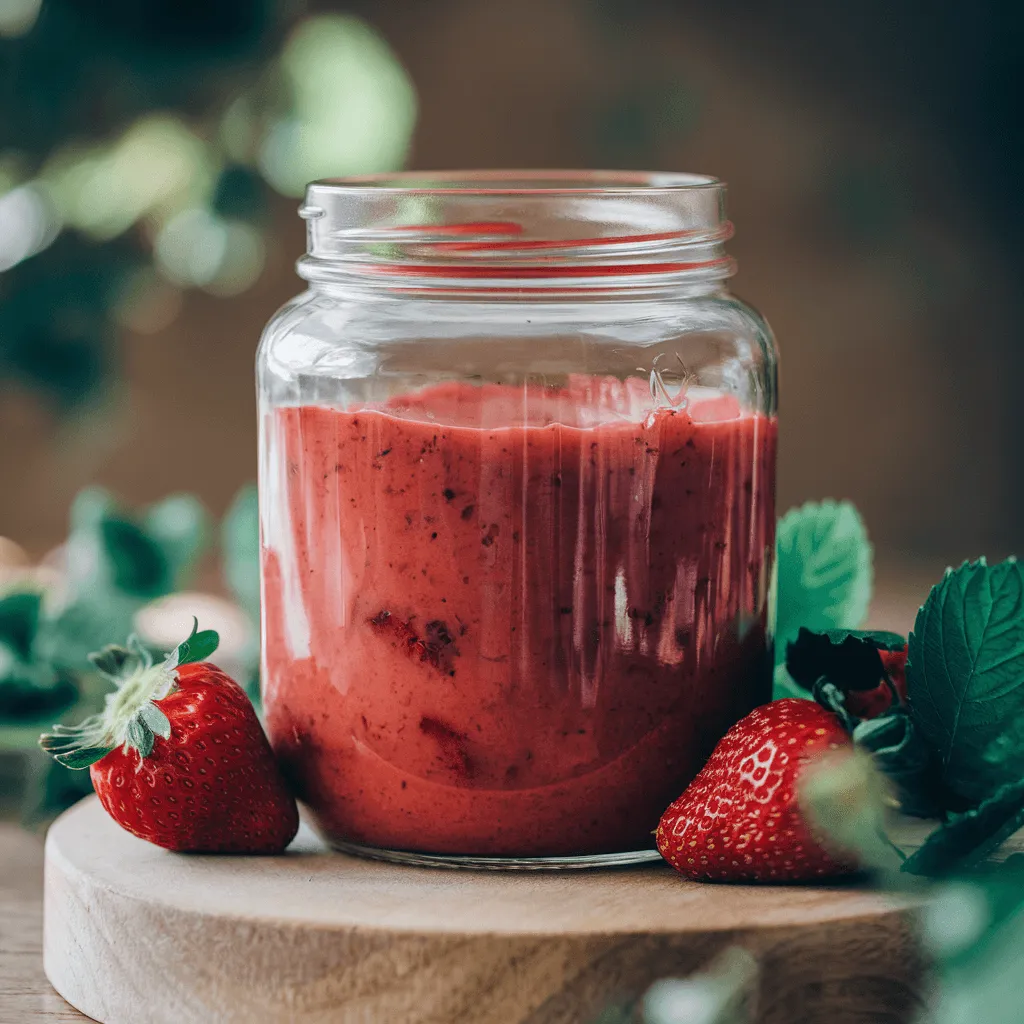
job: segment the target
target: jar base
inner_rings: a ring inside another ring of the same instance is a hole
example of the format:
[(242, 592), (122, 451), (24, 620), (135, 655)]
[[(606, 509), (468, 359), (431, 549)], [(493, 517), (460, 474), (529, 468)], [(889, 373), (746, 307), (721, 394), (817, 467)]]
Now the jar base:
[(526, 857), (475, 856), (451, 854), (433, 854), (385, 849), (339, 840), (328, 840), (333, 849), (352, 856), (410, 866), (454, 869), (504, 871), (550, 871), (604, 869), (643, 865), (661, 861), (662, 857), (656, 849), (568, 856)]

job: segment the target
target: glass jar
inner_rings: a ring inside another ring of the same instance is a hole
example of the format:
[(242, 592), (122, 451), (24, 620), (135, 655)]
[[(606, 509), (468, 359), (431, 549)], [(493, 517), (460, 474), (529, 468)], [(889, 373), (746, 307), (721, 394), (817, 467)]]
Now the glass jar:
[(734, 265), (722, 248), (731, 233), (718, 180), (686, 174), (475, 172), (316, 182), (306, 192), (308, 252), (297, 266), (310, 287), (272, 318), (258, 356), (264, 701), (271, 740), (301, 800), (336, 847), (388, 858), (489, 864), (600, 864), (654, 858), (652, 830), (731, 724), (770, 696), (771, 635), (767, 616), (774, 541), (776, 349), (765, 321), (725, 289)]

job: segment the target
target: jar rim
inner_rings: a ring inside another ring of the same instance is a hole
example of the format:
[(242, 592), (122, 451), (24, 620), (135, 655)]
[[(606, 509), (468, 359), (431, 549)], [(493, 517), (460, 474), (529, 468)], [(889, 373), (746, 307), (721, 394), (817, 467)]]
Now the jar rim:
[(388, 289), (474, 292), (521, 290), (608, 292), (627, 281), (631, 290), (720, 281), (732, 275), (735, 265), (722, 246), (733, 232), (724, 210), (725, 184), (712, 176), (677, 172), (612, 171), (489, 170), (473, 171), (401, 172), (311, 182), (299, 213), (307, 225), (307, 255), (298, 262), (299, 274), (308, 280), (375, 280)]
[(319, 179), (308, 184), (308, 192), (330, 192), (336, 194), (378, 194), (382, 193), (505, 196), (607, 195), (668, 194), (683, 192), (724, 190), (726, 182), (712, 175), (684, 172), (551, 169), (483, 169), (475, 170), (405, 171)]

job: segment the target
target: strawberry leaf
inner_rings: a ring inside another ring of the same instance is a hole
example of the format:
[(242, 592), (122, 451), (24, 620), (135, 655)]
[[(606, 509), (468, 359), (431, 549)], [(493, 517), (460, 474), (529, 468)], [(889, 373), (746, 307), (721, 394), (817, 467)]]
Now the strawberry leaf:
[(856, 745), (872, 754), (876, 764), (896, 787), (902, 812), (915, 817), (940, 817), (946, 804), (938, 779), (934, 755), (904, 708), (899, 708), (881, 716), (859, 722), (853, 729), (852, 736)]
[(180, 644), (177, 649), (177, 664), (181, 665), (203, 661), (216, 651), (219, 644), (219, 636), (217, 632), (212, 630), (198, 631), (198, 621), (194, 619), (193, 629), (188, 639)]
[(867, 613), (872, 591), (872, 549), (859, 513), (850, 502), (827, 502), (809, 503), (786, 513), (779, 522), (777, 534), (777, 582), (776, 641), (781, 660), (788, 643), (795, 639), (801, 626), (814, 631), (857, 628)]
[(139, 716), (145, 725), (156, 735), (168, 740), (171, 734), (171, 727), (170, 722), (165, 713), (154, 702), (149, 702), (140, 709)]
[(991, 757), (992, 743), (1024, 710), (1024, 573), (1018, 563), (1011, 559), (991, 568), (982, 560), (948, 571), (941, 582), (934, 587), (919, 612), (909, 642), (907, 681), (909, 704), (914, 723), (936, 753), (942, 781), (948, 789), (971, 802), (981, 802), (1007, 780), (1007, 766)]
[(89, 747), (55, 755), (54, 759), (65, 767), (75, 770), (79, 770), (87, 768), (101, 759), (111, 752), (112, 748), (108, 747)]
[(102, 674), (116, 683), (120, 682), (123, 676), (132, 674), (136, 669), (142, 667), (137, 652), (121, 645), (111, 644), (96, 652), (91, 652), (88, 656), (89, 662)]
[(148, 757), (152, 752), (154, 744), (154, 733), (139, 716), (129, 721), (126, 732), (126, 744), (137, 750), (143, 758)]
[(880, 631), (860, 631), (845, 629), (835, 629), (817, 633), (801, 626), (795, 641), (786, 646), (786, 668), (794, 681), (809, 691), (818, 679), (824, 677), (844, 691), (857, 690), (870, 690), (876, 688), (885, 676), (885, 670), (879, 652), (902, 650), (906, 643), (905, 638), (895, 633)]
[(1004, 786), (974, 809), (953, 817), (930, 834), (926, 841), (903, 865), (903, 871), (921, 875), (942, 875), (971, 868), (985, 860), (999, 845), (1024, 826), (1024, 780), (1018, 780)]

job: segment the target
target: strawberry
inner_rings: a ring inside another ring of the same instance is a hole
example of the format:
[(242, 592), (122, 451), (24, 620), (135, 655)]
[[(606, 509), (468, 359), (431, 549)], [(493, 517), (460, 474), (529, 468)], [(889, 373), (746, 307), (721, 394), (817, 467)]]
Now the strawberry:
[(106, 697), (104, 710), (74, 727), (56, 726), (39, 740), (42, 747), (68, 768), (89, 769), (93, 785), (104, 808), (122, 828), (154, 844), (175, 851), (235, 853), (280, 853), (298, 831), (297, 803), (287, 789), (252, 704), (240, 686), (205, 658), (215, 651), (219, 638), (214, 631), (197, 632), (197, 628), (164, 662), (157, 664), (134, 636), (126, 648), (111, 646), (89, 657), (96, 668), (118, 687)]
[(837, 716), (809, 700), (787, 697), (757, 708), (729, 730), (686, 791), (664, 813), (656, 831), (658, 850), (675, 869), (695, 880), (780, 882), (817, 879), (858, 870), (856, 864), (836, 858), (819, 844), (801, 814), (796, 795), (798, 778), (805, 765), (830, 751), (853, 746)]
[(883, 679), (875, 689), (861, 691), (849, 690), (846, 694), (846, 708), (853, 715), (859, 718), (875, 718), (889, 710), (894, 700), (894, 690), (899, 703), (905, 704), (907, 700), (906, 677), (905, 669), (908, 649), (906, 645), (902, 649), (893, 651), (880, 650), (879, 653), (887, 679)]

